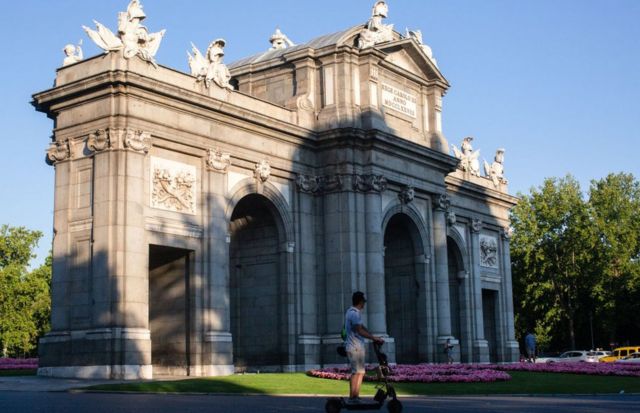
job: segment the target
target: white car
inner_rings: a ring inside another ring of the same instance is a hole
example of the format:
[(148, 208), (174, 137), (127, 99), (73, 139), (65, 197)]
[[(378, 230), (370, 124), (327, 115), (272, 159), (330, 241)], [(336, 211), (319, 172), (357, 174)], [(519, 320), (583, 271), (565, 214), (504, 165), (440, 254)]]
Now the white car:
[(587, 357), (586, 362), (589, 362), (594, 363), (599, 362), (600, 357), (605, 357), (611, 355), (611, 351), (597, 350), (592, 350), (587, 353)]
[(536, 359), (536, 363), (545, 363), (568, 362), (587, 362), (587, 357), (588, 351), (580, 351), (574, 350), (572, 351), (568, 351), (561, 354), (557, 357), (544, 357)]
[(615, 363), (640, 363), (640, 352), (635, 352), (621, 359), (615, 360)]

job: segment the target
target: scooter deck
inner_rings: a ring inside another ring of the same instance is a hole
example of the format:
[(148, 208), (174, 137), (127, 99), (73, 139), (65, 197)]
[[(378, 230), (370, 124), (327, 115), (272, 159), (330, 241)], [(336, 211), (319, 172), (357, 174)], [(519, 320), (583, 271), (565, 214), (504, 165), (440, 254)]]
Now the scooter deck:
[(380, 410), (385, 403), (371, 402), (365, 402), (354, 404), (347, 403), (347, 400), (343, 398), (335, 399), (339, 401), (342, 409), (349, 410)]

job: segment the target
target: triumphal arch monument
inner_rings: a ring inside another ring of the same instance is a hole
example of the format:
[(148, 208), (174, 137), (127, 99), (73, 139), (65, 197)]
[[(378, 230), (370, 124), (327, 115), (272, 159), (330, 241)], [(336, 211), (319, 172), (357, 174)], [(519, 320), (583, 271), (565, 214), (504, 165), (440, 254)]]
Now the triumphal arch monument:
[(225, 62), (224, 53), (233, 46), (213, 32), (210, 45), (187, 45), (190, 73), (163, 66), (155, 57), (166, 32), (147, 29), (157, 24), (135, 0), (118, 17), (117, 27), (99, 23), (84, 31), (105, 53), (85, 59), (79, 46), (67, 45), (52, 88), (34, 95), (33, 105), (55, 122), (46, 160), (55, 168), (55, 195), (51, 331), (40, 340), (40, 375), (103, 378), (147, 378), (162, 374), (202, 376), (228, 374), (238, 371), (294, 371), (344, 363), (335, 351), (352, 292), (362, 289), (368, 298), (364, 322), (373, 333), (386, 337), (389, 358), (399, 363), (441, 362), (446, 339), (455, 345), (454, 359), (463, 363), (515, 361), (520, 353), (514, 335), (509, 246), (509, 211), (518, 200), (507, 193), (502, 149), (482, 165), (472, 137), (458, 138), (460, 145), (450, 145), (442, 132), (443, 98), (449, 86), (420, 30), (394, 31), (385, 1), (376, 2), (371, 12), (363, 10), (363, 22), (340, 32), (297, 44), (278, 29), (258, 54), (235, 62)]

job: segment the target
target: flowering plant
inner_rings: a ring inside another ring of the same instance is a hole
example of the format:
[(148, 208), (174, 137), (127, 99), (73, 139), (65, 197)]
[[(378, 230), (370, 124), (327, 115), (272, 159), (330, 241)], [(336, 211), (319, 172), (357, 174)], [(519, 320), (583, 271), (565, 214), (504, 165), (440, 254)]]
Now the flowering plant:
[[(510, 375), (505, 372), (490, 368), (475, 368), (471, 365), (445, 365), (429, 364), (407, 365), (397, 365), (392, 368), (388, 378), (389, 382), (409, 382), (432, 383), (456, 382), (458, 383), (507, 381), (511, 379)], [(315, 377), (338, 380), (348, 380), (350, 376), (350, 368), (326, 368), (318, 370), (311, 370), (306, 374)], [(364, 381), (377, 381), (376, 376), (365, 375)], [(369, 365), (366, 370), (373, 370), (375, 366)]]
[[(401, 364), (393, 367), (387, 379), (391, 382), (419, 382), (423, 383), (452, 382), (459, 383), (504, 381), (512, 379), (507, 372), (514, 371), (583, 374), (592, 375), (640, 377), (640, 364), (622, 363), (556, 363), (542, 364), (522, 363), (498, 364), (427, 364), (407, 365)], [(350, 368), (327, 368), (316, 370), (311, 370), (307, 374), (314, 377), (337, 380), (348, 380), (350, 376)], [(365, 381), (376, 381), (376, 376), (365, 375)], [(376, 365), (368, 365), (366, 370), (374, 370)]]
[(9, 358), (0, 358), (0, 370), (11, 370), (34, 369), (38, 369), (38, 359), (36, 358), (19, 359)]
[[(628, 363), (581, 363), (557, 362), (555, 363), (516, 363), (493, 366), (491, 367), (506, 371), (520, 371), (535, 372), (558, 373), (566, 373), (607, 376), (623, 376), (640, 377), (640, 364)], [(480, 369), (483, 366), (479, 365)]]

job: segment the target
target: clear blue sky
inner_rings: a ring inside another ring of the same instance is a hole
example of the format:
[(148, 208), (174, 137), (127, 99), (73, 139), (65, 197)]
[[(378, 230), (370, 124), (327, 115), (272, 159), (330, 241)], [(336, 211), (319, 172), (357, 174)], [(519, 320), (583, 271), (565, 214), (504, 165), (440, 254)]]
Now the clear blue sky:
[[(547, 177), (574, 174), (587, 190), (589, 182), (613, 172), (629, 172), (640, 178), (640, 163), (635, 149), (640, 143), (640, 0), (388, 0), (390, 15), (388, 21), (403, 33), (405, 27), (422, 29), (424, 41), (431, 46), (442, 71), (452, 86), (444, 100), (443, 129), (450, 142), (458, 144), (465, 135), (475, 136), (474, 146), (490, 161), (496, 148), (506, 147), (505, 167), (511, 193), (526, 192)], [(2, 104), (0, 111), (0, 169), (2, 178), (0, 224), (21, 225), (46, 233), (38, 251), (38, 263), (44, 259), (51, 242), (54, 169), (43, 162), (54, 123), (30, 107), (31, 94), (52, 87), (56, 68), (63, 62), (62, 46), (84, 39), (85, 58), (100, 53), (81, 29), (81, 25), (93, 26), (93, 18), (115, 30), (117, 12), (125, 10), (129, 0), (22, 0), (2, 3), (0, 70)], [(225, 0), (142, 0), (150, 30), (168, 29), (156, 59), (160, 64), (188, 72), (186, 52), (192, 40), (203, 50), (214, 37), (226, 38), (226, 63), (268, 49), (268, 38), (278, 25), (296, 44), (367, 21), (374, 0)]]

